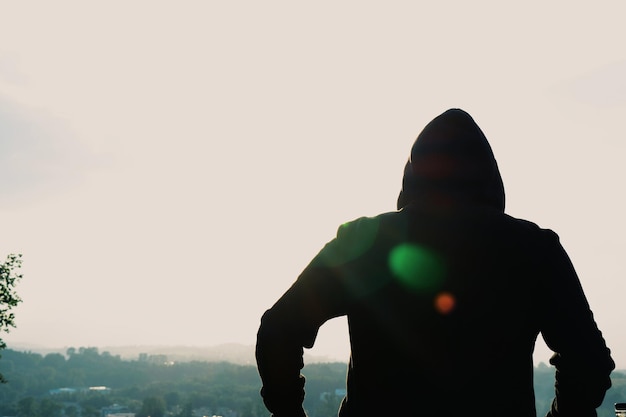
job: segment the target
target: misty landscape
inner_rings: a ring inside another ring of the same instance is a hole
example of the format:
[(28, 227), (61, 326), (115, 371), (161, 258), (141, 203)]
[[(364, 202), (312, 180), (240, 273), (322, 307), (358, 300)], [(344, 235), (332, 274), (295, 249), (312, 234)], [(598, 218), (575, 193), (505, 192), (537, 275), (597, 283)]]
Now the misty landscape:
[[(0, 362), (0, 371), (9, 382), (0, 386), (0, 416), (35, 417), (196, 417), (210, 416), (237, 417), (259, 417), (268, 415), (259, 395), (260, 381), (256, 368), (253, 364), (253, 347), (231, 344), (206, 349), (179, 347), (142, 347), (130, 347), (101, 351), (95, 347), (68, 348), (65, 352), (36, 353), (31, 351), (4, 350)], [(324, 358), (309, 357), (305, 356), (305, 366), (303, 373), (307, 379), (304, 405), (309, 417), (336, 417), (339, 404), (345, 393), (346, 362), (324, 362)], [(554, 394), (554, 367), (540, 363), (534, 368), (537, 416), (545, 415)], [(607, 393), (604, 403), (598, 410), (598, 417), (614, 417), (613, 404), (626, 398), (626, 371), (615, 371), (612, 375), (613, 386)], [(489, 387), (485, 387), (485, 408), (489, 408)]]
[[(533, 2), (514, 5), (501, 2), (292, 2), (286, 1), (88, 2), (60, 1), (4, 2), (0, 8), (0, 417), (267, 417), (254, 350), (262, 317), (345, 223), (395, 210), (414, 138), (433, 116), (448, 108), (464, 108), (480, 121), (498, 162), (506, 192), (506, 216), (527, 219), (554, 232), (567, 252), (616, 367), (598, 417), (614, 417), (614, 403), (626, 401), (626, 335), (624, 328), (626, 201), (623, 182), (626, 177), (626, 47), (626, 3)], [(308, 417), (335, 417), (345, 395), (351, 336), (345, 315), (325, 322), (312, 349), (304, 351), (305, 407)], [(555, 367), (548, 362), (552, 353), (540, 335), (533, 353), (536, 416), (545, 417), (555, 393)], [(505, 372), (487, 385), (456, 383), (457, 405), (467, 385), (482, 388), (481, 404), (492, 415), (515, 401), (495, 388), (511, 387), (511, 364), (497, 362)], [(374, 399), (390, 404), (399, 384), (378, 385)], [(430, 360), (435, 370), (422, 387), (448, 374), (428, 354), (417, 356), (409, 349), (407, 356)], [(397, 361), (374, 350), (375, 363), (395, 377)], [(486, 360), (468, 360), (473, 367), (458, 381), (475, 381)], [(498, 256), (467, 257), (477, 266)], [(588, 381), (579, 373), (559, 370), (573, 379)], [(578, 342), (589, 340), (572, 324)], [(403, 395), (415, 403), (427, 395)], [(466, 339), (445, 345), (466, 348)]]

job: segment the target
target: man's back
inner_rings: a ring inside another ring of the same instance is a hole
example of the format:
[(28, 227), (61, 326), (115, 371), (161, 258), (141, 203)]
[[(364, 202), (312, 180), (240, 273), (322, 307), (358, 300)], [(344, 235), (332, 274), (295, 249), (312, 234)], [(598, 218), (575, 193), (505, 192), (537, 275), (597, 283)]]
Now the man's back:
[[(510, 405), (507, 415), (534, 416), (534, 398), (532, 382), (532, 355), (536, 337), (549, 320), (560, 323), (543, 336), (556, 347), (568, 338), (576, 338), (580, 352), (595, 351), (588, 364), (580, 363), (573, 372), (588, 373), (585, 368), (606, 367), (606, 349), (593, 321), (586, 320), (590, 328), (571, 329), (559, 314), (559, 297), (567, 300), (572, 322), (579, 323), (590, 312), (570, 263), (555, 234), (485, 207), (427, 207), (417, 203), (399, 212), (356, 221), (362, 223), (377, 223), (378, 237), (374, 245), (357, 260), (334, 267), (334, 274), (344, 278), (343, 288), (357, 288), (358, 295), (352, 300), (348, 294), (344, 302), (349, 323), (352, 351), (345, 415), (368, 415), (374, 410), (415, 410), (416, 415), (453, 415), (461, 407), (480, 411), (482, 416), (501, 412)], [(387, 273), (372, 266), (384, 262), (378, 254), (387, 254)], [(343, 227), (366, 230), (373, 226), (352, 224)], [(366, 293), (360, 282), (367, 282), (373, 291)], [(341, 235), (334, 250), (341, 251)], [(350, 236), (347, 241), (359, 240), (358, 236)]]
[(383, 415), (436, 416), (458, 415), (461, 410), (472, 415), (535, 416), (531, 357), (538, 332), (555, 353), (551, 362), (557, 367), (556, 397), (551, 414), (555, 416), (593, 416), (610, 384), (609, 373), (615, 367), (592, 315), (575, 272), (555, 233), (504, 214), (504, 190), (498, 168), (487, 140), (468, 114), (452, 109), (432, 121), (417, 138), (404, 171), (403, 187), (398, 200), (398, 211), (341, 225), (337, 234), (308, 265), (292, 286), (263, 317), (257, 340), (257, 356), (265, 403), (275, 416), (303, 416), (302, 404), (304, 379), (300, 375), (303, 347), (312, 347), (319, 327), (330, 318), (347, 315), (350, 333), (351, 359), (348, 371), (347, 392), (340, 413), (340, 417), (362, 417)]

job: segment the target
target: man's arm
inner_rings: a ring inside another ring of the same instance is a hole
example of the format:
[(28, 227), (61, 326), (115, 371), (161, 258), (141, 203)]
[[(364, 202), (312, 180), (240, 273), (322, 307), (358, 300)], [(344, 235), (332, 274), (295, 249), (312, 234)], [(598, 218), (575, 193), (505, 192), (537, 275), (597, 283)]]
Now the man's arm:
[(304, 344), (293, 330), (294, 324), (289, 322), (289, 317), (285, 317), (281, 308), (274, 308), (269, 310), (263, 315), (257, 336), (256, 357), (259, 373), (263, 384), (261, 395), (268, 410), (276, 417), (306, 417), (302, 404), (304, 398), (304, 388), (305, 378), (299, 373), (304, 366), (303, 359), (303, 348)]
[(555, 352), (549, 363), (556, 367), (555, 397), (547, 417), (586, 416), (593, 417), (597, 415), (596, 410), (602, 403), (606, 392), (611, 386), (610, 374), (615, 365), (600, 331), (597, 326), (579, 280), (570, 259), (558, 241), (558, 237), (554, 236), (555, 241), (547, 253), (548, 273), (545, 278), (546, 301), (542, 311), (544, 319), (541, 331), (548, 347)]
[(364, 274), (361, 273), (362, 257), (372, 246), (378, 231), (378, 220), (373, 218), (362, 218), (343, 225), (338, 230), (337, 237), (327, 244), (305, 269), (292, 286), (262, 318), (257, 337), (256, 356), (258, 369), (263, 385), (261, 393), (266, 406), (275, 417), (300, 417), (305, 416), (302, 406), (305, 378), (299, 373), (303, 367), (303, 348), (312, 348), (320, 326), (329, 319), (347, 314), (351, 301), (361, 293), (368, 291)]

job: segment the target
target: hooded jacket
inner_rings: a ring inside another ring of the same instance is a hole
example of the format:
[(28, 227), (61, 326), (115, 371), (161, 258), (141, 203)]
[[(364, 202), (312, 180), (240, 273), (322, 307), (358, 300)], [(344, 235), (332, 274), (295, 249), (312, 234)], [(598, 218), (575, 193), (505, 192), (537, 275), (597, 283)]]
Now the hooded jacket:
[(424, 128), (413, 145), (404, 173), (397, 211), (355, 220), (339, 227), (336, 238), (328, 243), (304, 270), (290, 289), (263, 315), (257, 337), (257, 363), (263, 386), (260, 394), (275, 417), (306, 416), (302, 406), (305, 378), (301, 375), (303, 348), (312, 348), (320, 325), (334, 317), (347, 316), (350, 335), (351, 354), (347, 378), (347, 392), (339, 412), (339, 417), (480, 415), (535, 416), (532, 353), (539, 332), (555, 354), (550, 362), (556, 367), (555, 397), (549, 416), (594, 416), (610, 384), (609, 374), (615, 366), (592, 314), (575, 271), (555, 232), (504, 214), (504, 188), (494, 155), (484, 134), (468, 113), (454, 108), (438, 116)]

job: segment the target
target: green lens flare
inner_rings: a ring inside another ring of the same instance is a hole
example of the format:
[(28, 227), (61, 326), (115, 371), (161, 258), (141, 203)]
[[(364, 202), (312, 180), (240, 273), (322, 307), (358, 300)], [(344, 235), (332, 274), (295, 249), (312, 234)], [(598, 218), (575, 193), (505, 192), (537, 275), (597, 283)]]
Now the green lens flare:
[(438, 288), (442, 282), (444, 275), (444, 265), (441, 259), (432, 251), (420, 246), (408, 243), (404, 243), (395, 247), (390, 251), (389, 258), (389, 266), (393, 274), (401, 283), (410, 288), (417, 291), (432, 290)]

